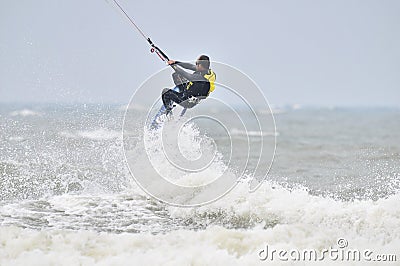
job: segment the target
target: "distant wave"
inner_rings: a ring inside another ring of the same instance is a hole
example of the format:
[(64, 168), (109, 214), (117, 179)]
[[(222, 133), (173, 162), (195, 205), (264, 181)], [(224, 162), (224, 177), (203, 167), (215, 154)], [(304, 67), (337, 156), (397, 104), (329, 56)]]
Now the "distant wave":
[(92, 130), (80, 131), (72, 132), (64, 131), (59, 133), (61, 136), (69, 138), (84, 138), (94, 140), (104, 140), (119, 139), (122, 137), (122, 133), (119, 131), (112, 130), (101, 128), (100, 129)]
[(17, 110), (10, 113), (11, 116), (20, 116), (24, 117), (31, 116), (37, 116), (41, 115), (41, 113), (33, 111), (34, 110), (27, 109), (23, 109), (21, 110)]
[(26, 139), (24, 137), (20, 136), (12, 136), (11, 138), (10, 136), (8, 140), (11, 141), (18, 142), (23, 141)]
[(271, 114), (271, 112), (272, 110), (272, 114), (276, 115), (278, 114), (282, 114), (287, 112), (288, 111), (282, 108), (271, 108), (271, 111), (270, 109), (259, 109), (256, 111), (260, 114)]
[(147, 106), (137, 105), (122, 105), (118, 107), (118, 110), (122, 111), (126, 111), (127, 109), (130, 110), (142, 111), (146, 111), (148, 108), (145, 107)]
[(255, 137), (272, 136), (279, 136), (279, 132), (275, 132), (257, 131), (249, 131), (241, 130), (234, 128), (229, 132), (234, 136), (244, 136)]

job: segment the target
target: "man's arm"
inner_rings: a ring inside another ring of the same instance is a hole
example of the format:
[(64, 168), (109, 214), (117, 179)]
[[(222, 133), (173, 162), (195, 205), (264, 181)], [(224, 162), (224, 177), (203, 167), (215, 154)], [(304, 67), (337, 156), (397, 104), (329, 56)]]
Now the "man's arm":
[(167, 64), (172, 65), (177, 65), (183, 68), (188, 69), (194, 71), (196, 71), (196, 66), (194, 64), (177, 61), (171, 60), (167, 62), (169, 63)]
[(194, 71), (196, 71), (196, 66), (194, 64), (182, 62), (176, 61), (175, 64), (183, 68), (188, 69)]
[[(176, 61), (171, 60), (167, 62), (175, 71), (175, 72), (179, 74), (186, 79), (190, 81), (202, 81), (206, 79), (200, 74), (196, 73), (197, 74), (192, 74), (187, 72), (182, 69), (180, 64), (182, 64), (182, 63), (178, 64), (176, 64)], [(183, 64), (187, 64), (190, 65), (192, 64), (186, 63)]]
[(186, 79), (190, 81), (197, 81), (204, 80), (204, 77), (203, 77), (199, 74), (198, 73), (194, 74), (189, 73), (185, 71), (177, 65), (172, 65), (172, 67), (175, 71), (177, 73)]

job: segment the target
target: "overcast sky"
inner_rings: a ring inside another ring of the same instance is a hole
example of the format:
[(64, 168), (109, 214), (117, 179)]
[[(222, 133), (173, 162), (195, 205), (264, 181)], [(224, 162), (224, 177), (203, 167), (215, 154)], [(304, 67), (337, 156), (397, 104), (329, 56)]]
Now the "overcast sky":
[[(214, 60), (232, 65), (250, 76), (261, 88), (270, 102), (275, 105), (293, 104), (333, 106), (400, 106), (400, 1), (390, 0), (281, 1), (138, 1), (118, 0), (121, 4), (148, 36), (172, 58), (185, 61), (194, 60), (199, 54), (206, 53)], [(66, 0), (62, 1), (46, 0), (0, 0), (0, 102), (76, 102), (127, 103), (133, 92), (151, 75), (165, 66), (154, 54), (150, 54), (148, 45), (134, 29), (110, 4), (103, 0)]]

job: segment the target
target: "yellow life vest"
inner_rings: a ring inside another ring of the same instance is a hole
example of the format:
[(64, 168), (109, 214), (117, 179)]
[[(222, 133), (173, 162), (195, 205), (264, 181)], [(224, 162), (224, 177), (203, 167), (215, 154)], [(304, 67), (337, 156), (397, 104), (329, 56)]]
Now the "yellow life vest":
[(210, 84), (210, 88), (209, 93), (213, 92), (215, 88), (215, 84), (216, 76), (214, 72), (210, 69), (208, 73), (210, 74), (205, 74), (204, 76), (208, 81)]
[[(210, 69), (209, 68), (208, 74), (205, 74), (204, 77), (210, 84), (210, 88), (208, 94), (214, 91), (215, 87), (216, 74)], [(193, 82), (189, 82), (186, 88), (188, 90), (193, 84)]]

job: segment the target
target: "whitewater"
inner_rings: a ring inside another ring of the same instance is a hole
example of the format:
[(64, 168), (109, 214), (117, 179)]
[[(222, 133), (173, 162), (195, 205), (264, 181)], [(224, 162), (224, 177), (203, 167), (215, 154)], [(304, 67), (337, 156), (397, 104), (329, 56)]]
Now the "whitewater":
[[(286, 109), (275, 116), (277, 132), (259, 132), (251, 129), (248, 135), (236, 128), (230, 128), (230, 136), (240, 142), (247, 139), (256, 144), (260, 142), (260, 136), (277, 139), (277, 148), (273, 165), (266, 179), (254, 193), (249, 192), (248, 178), (241, 178), (232, 190), (222, 198), (209, 204), (197, 207), (176, 207), (156, 200), (142, 190), (132, 176), (127, 165), (123, 147), (122, 121), (124, 114), (122, 107), (114, 105), (81, 105), (61, 106), (57, 105), (23, 106), (2, 104), (0, 110), (0, 265), (289, 265), (293, 264), (356, 265), (381, 265), (376, 255), (397, 255), (397, 261), (382, 263), (390, 265), (400, 265), (400, 192), (400, 126), (398, 109), (322, 108)], [(237, 180), (235, 169), (227, 163), (223, 152), (219, 153), (204, 174), (192, 173), (181, 175), (162, 158), (157, 137), (139, 134), (132, 141), (133, 150), (137, 141), (147, 140), (146, 151), (158, 171), (165, 173), (172, 182), (189, 186), (209, 183), (222, 172), (227, 171)], [(349, 261), (327, 258), (322, 261), (299, 260), (261, 259), (267, 245), (270, 250), (304, 250), (345, 249), (370, 250), (372, 261)], [(199, 126), (194, 123), (183, 130), (178, 152), (190, 158), (211, 153), (214, 143), (222, 151), (228, 148), (227, 140), (214, 132), (213, 127)], [(151, 171), (145, 168), (140, 154), (136, 152), (135, 164), (143, 175), (151, 175)], [(245, 158), (238, 154), (231, 159), (239, 163)], [(249, 165), (256, 164), (255, 154), (250, 154)], [(341, 248), (338, 239), (346, 242), (346, 248)]]

